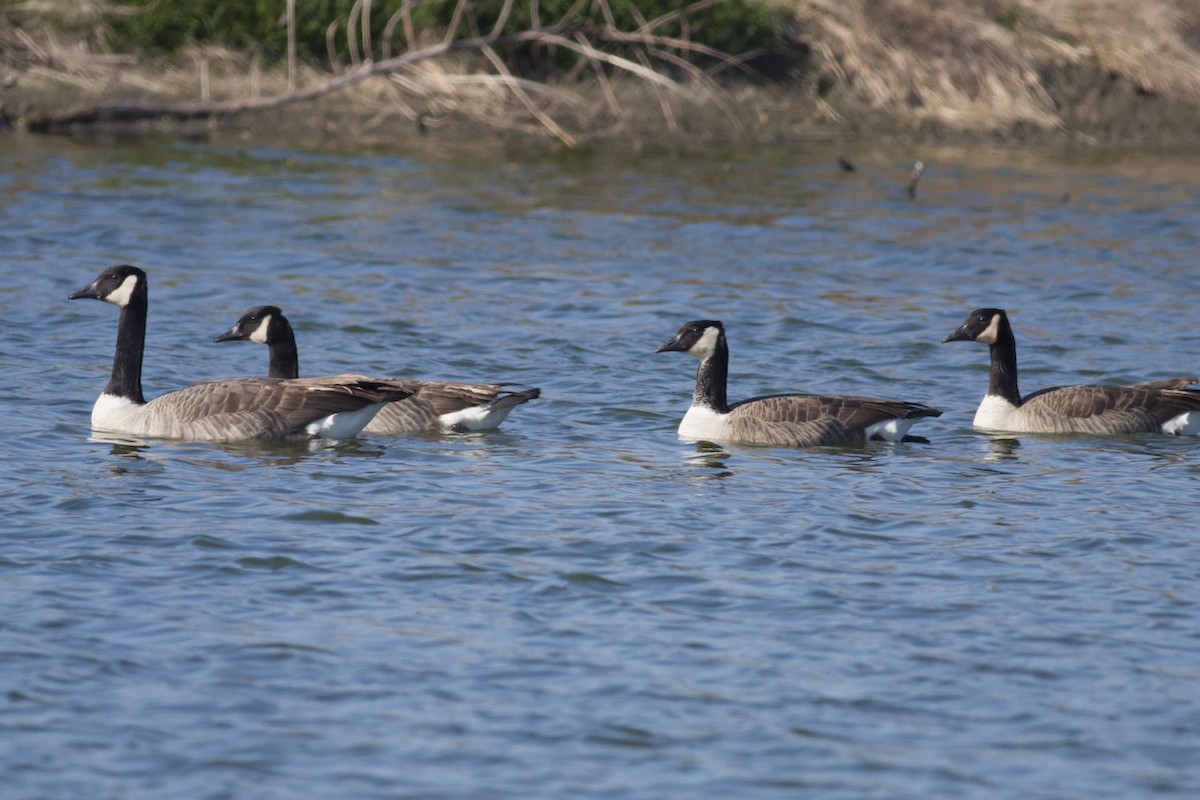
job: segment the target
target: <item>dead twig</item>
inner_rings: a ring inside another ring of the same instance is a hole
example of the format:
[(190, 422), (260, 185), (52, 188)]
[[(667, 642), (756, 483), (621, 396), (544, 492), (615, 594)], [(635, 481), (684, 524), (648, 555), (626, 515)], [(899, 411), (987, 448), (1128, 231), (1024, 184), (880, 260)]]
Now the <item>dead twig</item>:
[(507, 79), (505, 84), (539, 122), (557, 138), (569, 147), (574, 147), (576, 143), (575, 139), (558, 125), (552, 118), (542, 112), (514, 78), (494, 50), (489, 46), (484, 46), (481, 51), (503, 77)]
[[(104, 122), (130, 122), (160, 118), (183, 121), (266, 110), (315, 99), (376, 76), (389, 74), (395, 82), (451, 112), (455, 104), (446, 105), (449, 89), (429, 91), (418, 89), (434, 72), (417, 81), (403, 76), (418, 63), (460, 52), (477, 52), (497, 75), (458, 81), (499, 87), (518, 101), (542, 129), (569, 146), (577, 145), (580, 137), (566, 130), (552, 115), (569, 96), (560, 90), (553, 93), (545, 109), (533, 98), (534, 84), (516, 77), (497, 51), (502, 48), (527, 46), (576, 54), (578, 58), (565, 76), (572, 83), (590, 66), (611, 115), (619, 122), (624, 115), (613, 84), (622, 75), (650, 84), (669, 128), (679, 130), (668, 94), (672, 93), (694, 102), (715, 102), (738, 125), (742, 124), (708, 71), (691, 62), (687, 56), (697, 56), (714, 61), (720, 69), (746, 66), (737, 58), (689, 40), (687, 24), (682, 24), (683, 38), (654, 33), (669, 21), (683, 18), (687, 11), (708, 6), (717, 0), (701, 0), (685, 10), (649, 21), (636, 15), (637, 29), (631, 33), (618, 30), (608, 0), (575, 0), (556, 24), (540, 25), (538, 0), (530, 0), (531, 28), (511, 33), (502, 32), (511, 20), (515, 0), (505, 0), (488, 32), (480, 33), (469, 0), (458, 0), (441, 41), (421, 47), (410, 14), (419, 0), (405, 0), (384, 26), (379, 44), (381, 60), (373, 61), (371, 18), (373, 0), (356, 0), (348, 15), (333, 21), (325, 31), (329, 61), (336, 74), (323, 82), (300, 88), (296, 85), (294, 0), (287, 0), (288, 86), (282, 94), (261, 96), (256, 87), (249, 98), (210, 101), (205, 90), (201, 101), (160, 104), (141, 102), (107, 101), (67, 112), (28, 117), (23, 124), (32, 132)], [(350, 64), (344, 72), (335, 47), (344, 23)], [(393, 56), (391, 42), (397, 26), (403, 26), (406, 51)], [(688, 79), (684, 84), (653, 66), (657, 60)], [(464, 22), (474, 35), (458, 38)], [(463, 113), (478, 115), (473, 109), (463, 109)], [(597, 43), (616, 46), (602, 49)], [(428, 112), (416, 112), (418, 119)]]

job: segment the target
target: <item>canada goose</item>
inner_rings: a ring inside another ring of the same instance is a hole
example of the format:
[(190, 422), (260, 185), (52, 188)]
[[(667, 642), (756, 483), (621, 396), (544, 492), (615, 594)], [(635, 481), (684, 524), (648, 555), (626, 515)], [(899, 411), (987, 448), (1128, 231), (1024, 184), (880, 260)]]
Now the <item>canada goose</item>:
[(1023, 398), (1019, 392), (1015, 338), (1005, 310), (982, 307), (971, 312), (961, 326), (944, 338), (943, 342), (974, 341), (989, 345), (991, 360), (989, 387), (973, 419), (977, 428), (1022, 433), (1062, 433), (1121, 434), (1143, 432), (1160, 432), (1179, 435), (1193, 435), (1200, 431), (1200, 392), (1183, 388), (1194, 381), (1190, 378), (1173, 378), (1126, 386), (1080, 384), (1041, 390)]
[(940, 416), (940, 411), (918, 403), (833, 395), (786, 394), (753, 398), (731, 405), (727, 404), (726, 391), (729, 355), (723, 324), (715, 320), (700, 320), (685, 323), (670, 341), (658, 348), (655, 352), (683, 352), (700, 359), (692, 404), (678, 428), (680, 437), (708, 441), (805, 447), (836, 444), (873, 439), (918, 441), (917, 437), (905, 437), (908, 430), (919, 418)]
[[(438, 430), (460, 432), (491, 430), (501, 424), (514, 407), (538, 397), (541, 389), (511, 391), (498, 384), (474, 384), (428, 381), (400, 378), (380, 378), (375, 379), (408, 392), (412, 396), (382, 409), (366, 427), (364, 432), (395, 435)], [(293, 328), (278, 306), (266, 305), (249, 309), (229, 330), (214, 338), (215, 342), (245, 340), (269, 345), (269, 377), (294, 378), (299, 374), (297, 350)]]
[(94, 430), (161, 438), (219, 441), (299, 435), (339, 438), (353, 437), (385, 403), (406, 397), (409, 392), (356, 375), (294, 380), (246, 378), (202, 382), (146, 401), (142, 393), (141, 374), (148, 307), (147, 274), (135, 266), (121, 265), (105, 269), (91, 284), (70, 294), (68, 299), (92, 298), (112, 303), (121, 309), (115, 352), (110, 380), (93, 407), (91, 422)]

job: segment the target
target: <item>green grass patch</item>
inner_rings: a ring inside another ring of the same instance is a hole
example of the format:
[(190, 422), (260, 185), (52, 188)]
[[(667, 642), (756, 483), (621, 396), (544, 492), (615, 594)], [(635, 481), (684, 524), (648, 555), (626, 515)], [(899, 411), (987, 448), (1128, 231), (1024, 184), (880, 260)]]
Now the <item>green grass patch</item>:
[[(269, 61), (281, 59), (287, 51), (285, 0), (117, 0), (124, 9), (109, 16), (110, 44), (119, 51), (173, 54), (194, 45), (217, 45), (260, 54)], [(709, 7), (691, 11), (654, 31), (669, 38), (686, 34), (693, 41), (732, 55), (759, 48), (771, 49), (784, 44), (785, 6), (756, 0), (727, 0)], [(327, 31), (332, 21), (340, 21), (335, 43), (340, 59), (349, 52), (346, 30), (354, 0), (296, 0), (296, 32), (298, 57), (313, 64), (328, 60)], [(639, 18), (650, 20), (689, 8), (694, 0), (609, 0), (608, 5), (618, 29), (635, 31)], [(452, 19), (456, 0), (423, 0), (411, 9), (415, 27), (443, 34)], [(492, 30), (503, 6), (502, 0), (473, 0), (456, 33), (461, 38)], [(385, 25), (402, 5), (402, 0), (376, 0), (371, 4), (370, 18), (374, 51), (378, 54)], [(504, 31), (514, 32), (532, 27), (530, 0), (516, 0)], [(541, 25), (557, 22), (574, 4), (568, 0), (542, 0), (538, 5)], [(606, 21), (600, 6), (587, 0), (580, 5), (575, 18)], [(403, 49), (402, 28), (394, 27), (392, 53)], [(127, 13), (130, 7), (138, 9), (137, 13)], [(362, 28), (358, 18), (355, 32)]]

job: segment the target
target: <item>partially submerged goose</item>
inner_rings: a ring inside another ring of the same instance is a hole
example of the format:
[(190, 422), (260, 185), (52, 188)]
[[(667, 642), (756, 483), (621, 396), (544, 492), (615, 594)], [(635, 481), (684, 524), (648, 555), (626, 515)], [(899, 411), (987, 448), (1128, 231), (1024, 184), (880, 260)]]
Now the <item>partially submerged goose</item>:
[(700, 360), (692, 403), (677, 431), (682, 438), (707, 441), (804, 447), (839, 444), (874, 439), (893, 441), (917, 440), (906, 435), (910, 427), (921, 418), (939, 416), (941, 411), (918, 403), (834, 395), (786, 394), (753, 398), (729, 405), (726, 398), (729, 355), (723, 323), (715, 320), (700, 320), (685, 323), (670, 341), (658, 348), (656, 352), (684, 352)]
[[(380, 381), (410, 393), (410, 397), (384, 407), (365, 428), (365, 432), (394, 435), (438, 431), (468, 432), (494, 429), (503, 422), (514, 407), (540, 396), (539, 388), (515, 391), (508, 390), (499, 384), (476, 384), (428, 381), (400, 378), (379, 378)], [(298, 356), (293, 327), (277, 306), (267, 305), (249, 309), (228, 331), (216, 337), (214, 342), (244, 340), (269, 345), (269, 377), (294, 378), (299, 375)]]
[(386, 403), (406, 397), (410, 392), (356, 375), (294, 380), (246, 378), (204, 382), (158, 396), (147, 403), (142, 393), (141, 376), (148, 307), (147, 275), (138, 267), (122, 265), (105, 269), (91, 284), (70, 294), (68, 299), (95, 299), (112, 303), (121, 309), (111, 378), (93, 408), (91, 419), (93, 430), (149, 437), (204, 441), (231, 441), (265, 437), (304, 436), (343, 438), (355, 436)]
[(989, 387), (973, 419), (977, 428), (1020, 433), (1068, 433), (1117, 434), (1156, 432), (1180, 435), (1194, 435), (1200, 431), (1200, 391), (1185, 389), (1195, 380), (1190, 377), (1171, 378), (1126, 386), (1080, 384), (1046, 389), (1022, 397), (1019, 391), (1015, 338), (1006, 311), (994, 308), (981, 308), (970, 312), (963, 324), (942, 341), (975, 341), (989, 346), (991, 358)]

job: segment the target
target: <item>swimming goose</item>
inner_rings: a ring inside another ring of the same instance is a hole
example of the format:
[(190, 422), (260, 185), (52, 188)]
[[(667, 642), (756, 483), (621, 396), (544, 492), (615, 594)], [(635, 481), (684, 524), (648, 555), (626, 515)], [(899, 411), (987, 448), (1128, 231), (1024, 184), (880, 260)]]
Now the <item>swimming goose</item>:
[(974, 341), (989, 345), (991, 360), (989, 387), (974, 417), (974, 425), (979, 428), (1020, 433), (1061, 433), (1122, 434), (1142, 432), (1158, 432), (1180, 435), (1193, 435), (1200, 431), (1200, 391), (1184, 389), (1192, 378), (1173, 378), (1126, 386), (1080, 384), (1041, 390), (1023, 398), (1019, 392), (1015, 338), (1005, 310), (981, 307), (971, 312), (963, 324), (942, 341)]
[[(539, 388), (511, 392), (498, 384), (474, 384), (430, 381), (400, 378), (381, 378), (376, 379), (411, 393), (410, 398), (385, 406), (366, 427), (364, 432), (394, 435), (438, 431), (468, 432), (494, 429), (503, 422), (513, 408), (540, 396)], [(297, 350), (293, 328), (278, 306), (266, 305), (249, 309), (228, 331), (214, 338), (214, 342), (244, 340), (269, 345), (269, 377), (294, 378), (299, 374)]]
[(96, 299), (112, 303), (121, 309), (111, 378), (93, 408), (91, 419), (94, 430), (141, 436), (202, 441), (231, 441), (255, 438), (300, 435), (328, 438), (354, 437), (386, 403), (406, 397), (409, 392), (358, 376), (339, 376), (301, 380), (247, 378), (202, 382), (146, 401), (142, 392), (141, 375), (148, 306), (147, 274), (135, 266), (121, 265), (105, 269), (91, 284), (70, 294), (68, 299)]
[(726, 388), (729, 356), (723, 323), (715, 320), (700, 320), (685, 323), (670, 341), (658, 348), (655, 352), (683, 352), (700, 359), (692, 404), (677, 430), (682, 438), (708, 441), (805, 447), (840, 444), (871, 439), (917, 441), (917, 437), (905, 437), (909, 428), (921, 418), (940, 416), (940, 411), (918, 403), (834, 395), (787, 394), (753, 398), (730, 405), (726, 401)]

